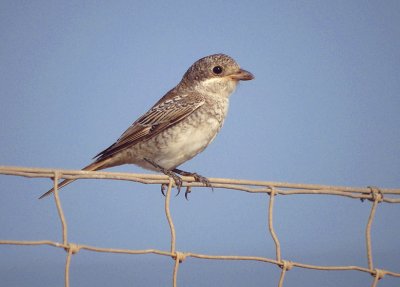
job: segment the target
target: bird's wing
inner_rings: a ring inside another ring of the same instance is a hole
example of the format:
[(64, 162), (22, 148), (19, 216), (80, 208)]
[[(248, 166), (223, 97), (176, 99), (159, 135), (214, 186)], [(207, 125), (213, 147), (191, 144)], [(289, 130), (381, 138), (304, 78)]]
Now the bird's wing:
[(179, 96), (169, 97), (165, 97), (164, 101), (161, 100), (146, 113), (131, 125), (114, 144), (109, 147), (95, 156), (96, 161), (101, 161), (135, 144), (140, 141), (150, 139), (167, 128), (179, 122), (188, 116), (205, 103), (205, 99), (200, 94), (194, 93)]

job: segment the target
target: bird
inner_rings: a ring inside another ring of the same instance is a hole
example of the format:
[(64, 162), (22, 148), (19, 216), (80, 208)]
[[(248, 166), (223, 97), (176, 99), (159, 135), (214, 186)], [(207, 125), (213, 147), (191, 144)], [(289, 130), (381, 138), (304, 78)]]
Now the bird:
[[(211, 186), (207, 178), (193, 172), (188, 172), (176, 168), (201, 152), (213, 141), (220, 130), (227, 115), (230, 95), (234, 92), (239, 81), (246, 81), (254, 79), (253, 73), (240, 68), (239, 64), (231, 57), (221, 53), (203, 57), (190, 66), (178, 84), (168, 92), (140, 117), (120, 136), (116, 142), (96, 155), (93, 162), (82, 169), (86, 171), (95, 171), (126, 164), (134, 164), (146, 169), (163, 173), (170, 177), (174, 180), (179, 192), (182, 185), (182, 181), (179, 175), (184, 176), (193, 176), (195, 180), (207, 186)], [(62, 188), (76, 179), (65, 179), (57, 185)], [(53, 193), (54, 187), (39, 197), (41, 199)], [(186, 199), (189, 191), (188, 189), (185, 194)]]

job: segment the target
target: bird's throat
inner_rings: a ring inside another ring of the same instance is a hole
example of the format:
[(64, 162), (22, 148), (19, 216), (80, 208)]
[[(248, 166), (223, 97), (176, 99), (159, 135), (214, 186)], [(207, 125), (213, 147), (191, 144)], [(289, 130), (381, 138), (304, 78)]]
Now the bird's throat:
[(207, 79), (200, 82), (195, 88), (199, 93), (206, 94), (213, 94), (220, 97), (228, 98), (235, 90), (238, 82), (225, 77), (223, 78), (217, 78)]

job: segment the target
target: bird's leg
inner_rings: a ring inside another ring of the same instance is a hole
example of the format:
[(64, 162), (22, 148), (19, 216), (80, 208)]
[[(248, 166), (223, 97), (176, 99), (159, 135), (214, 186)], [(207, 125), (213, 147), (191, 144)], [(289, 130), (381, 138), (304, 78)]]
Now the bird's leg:
[[(156, 169), (160, 172), (161, 172), (170, 177), (175, 181), (175, 184), (178, 190), (177, 196), (180, 192), (180, 190), (182, 186), (182, 179), (173, 171), (166, 169), (162, 167), (153, 161), (146, 158), (143, 159), (148, 162), (150, 164)], [(161, 186), (161, 191), (164, 196), (165, 196), (165, 186), (163, 183)]]
[[(195, 181), (203, 183), (206, 187), (211, 187), (212, 191), (213, 189), (213, 188), (210, 182), (207, 178), (196, 173), (189, 172), (180, 170), (181, 169), (173, 169), (172, 171), (183, 176), (190, 176), (194, 177)], [(187, 187), (185, 194), (185, 198), (187, 199), (187, 196), (191, 191), (190, 187)]]

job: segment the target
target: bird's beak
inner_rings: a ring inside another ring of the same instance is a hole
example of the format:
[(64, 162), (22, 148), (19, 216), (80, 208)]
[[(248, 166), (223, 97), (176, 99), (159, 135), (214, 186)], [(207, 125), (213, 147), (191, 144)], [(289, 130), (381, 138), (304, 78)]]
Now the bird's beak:
[(241, 80), (245, 81), (254, 79), (254, 78), (253, 74), (243, 69), (238, 70), (240, 71), (234, 73), (228, 76), (232, 79), (237, 81)]

